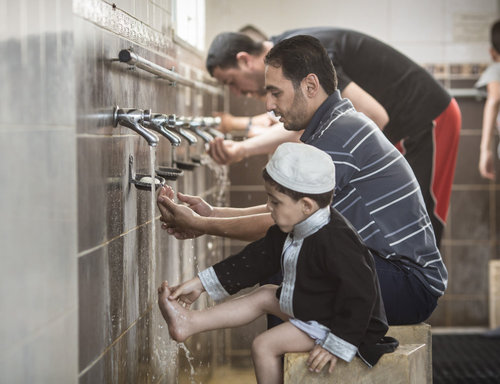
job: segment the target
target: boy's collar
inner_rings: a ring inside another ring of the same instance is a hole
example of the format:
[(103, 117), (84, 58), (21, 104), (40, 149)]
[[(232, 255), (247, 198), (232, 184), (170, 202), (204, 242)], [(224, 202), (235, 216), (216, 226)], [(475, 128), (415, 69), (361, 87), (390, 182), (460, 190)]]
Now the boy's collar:
[(301, 222), (295, 225), (293, 230), (289, 235), (295, 240), (299, 240), (307, 237), (311, 235), (317, 231), (322, 227), (328, 223), (330, 219), (330, 206), (319, 209), (310, 216)]

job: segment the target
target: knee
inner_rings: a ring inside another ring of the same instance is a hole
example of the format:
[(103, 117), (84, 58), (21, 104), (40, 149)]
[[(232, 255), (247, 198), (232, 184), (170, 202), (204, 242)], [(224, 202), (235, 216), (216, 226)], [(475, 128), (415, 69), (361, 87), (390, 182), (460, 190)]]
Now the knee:
[(264, 334), (260, 334), (253, 340), (251, 348), (252, 355), (254, 358), (258, 356), (261, 357), (270, 351), (269, 345), (267, 345), (266, 338), (262, 336)]

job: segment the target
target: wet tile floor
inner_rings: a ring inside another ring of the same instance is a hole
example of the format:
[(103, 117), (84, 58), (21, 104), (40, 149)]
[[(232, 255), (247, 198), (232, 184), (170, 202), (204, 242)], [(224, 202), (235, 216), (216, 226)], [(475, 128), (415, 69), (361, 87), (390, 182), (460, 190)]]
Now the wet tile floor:
[(206, 384), (256, 384), (256, 381), (253, 368), (236, 368), (228, 366), (223, 366), (217, 368), (210, 379)]

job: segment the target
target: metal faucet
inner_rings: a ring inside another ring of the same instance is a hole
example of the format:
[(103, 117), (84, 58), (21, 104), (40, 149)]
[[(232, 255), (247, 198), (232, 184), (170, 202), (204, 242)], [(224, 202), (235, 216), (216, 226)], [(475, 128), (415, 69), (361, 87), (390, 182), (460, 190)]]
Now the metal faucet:
[(115, 105), (113, 112), (113, 124), (115, 128), (119, 125), (127, 127), (133, 130), (140, 135), (147, 141), (150, 146), (155, 147), (157, 146), (159, 139), (155, 134), (149, 131), (141, 125), (144, 121), (149, 119), (150, 110), (145, 111), (138, 109), (122, 109)]
[(148, 118), (146, 118), (143, 124), (148, 128), (159, 133), (169, 140), (173, 146), (179, 146), (181, 143), (181, 138), (166, 128), (175, 124), (176, 119), (175, 115), (157, 114), (153, 114), (149, 113)]
[(189, 145), (193, 145), (197, 143), (197, 138), (192, 134), (185, 129), (183, 128), (188, 128), (189, 126), (190, 120), (182, 116), (175, 119), (174, 127), (179, 134), (188, 141)]
[(205, 124), (203, 118), (194, 118), (190, 121), (189, 125), (191, 129), (207, 143), (211, 142), (214, 138), (213, 136), (201, 128), (206, 125)]
[(215, 128), (221, 124), (221, 118), (219, 117), (204, 117), (203, 120), (204, 124), (207, 128), (208, 131), (212, 136), (217, 137), (224, 139), (225, 137), (224, 133)]

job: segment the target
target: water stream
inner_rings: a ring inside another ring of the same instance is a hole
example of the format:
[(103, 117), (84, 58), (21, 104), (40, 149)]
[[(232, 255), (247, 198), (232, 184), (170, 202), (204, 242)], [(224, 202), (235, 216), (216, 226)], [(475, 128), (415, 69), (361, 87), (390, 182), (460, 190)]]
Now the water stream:
[(184, 351), (185, 355), (190, 367), (190, 383), (193, 384), (197, 384), (195, 380), (194, 381), (195, 371), (193, 364), (194, 358), (191, 354), (189, 350), (184, 343), (179, 343), (178, 346)]
[(156, 287), (155, 288), (156, 278), (156, 235), (155, 220), (156, 190), (156, 177), (155, 173), (156, 151), (156, 147), (150, 146), (150, 171), (152, 183), (151, 184), (151, 200), (150, 204), (151, 220), (151, 243), (150, 284), (151, 284), (150, 291), (153, 297), (155, 297)]

